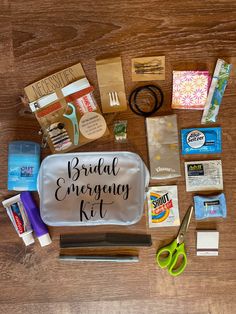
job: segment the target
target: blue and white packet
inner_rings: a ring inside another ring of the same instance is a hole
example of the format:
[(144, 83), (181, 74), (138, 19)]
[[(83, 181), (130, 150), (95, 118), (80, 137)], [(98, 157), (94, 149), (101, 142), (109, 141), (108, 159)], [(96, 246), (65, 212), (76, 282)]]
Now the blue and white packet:
[(223, 193), (211, 196), (198, 196), (200, 195), (194, 196), (194, 198), (195, 216), (196, 220), (200, 220), (210, 218), (216, 218), (220, 217), (222, 218), (226, 218), (227, 214), (227, 210), (225, 197), (224, 193)]
[(222, 151), (221, 128), (222, 127), (211, 127), (207, 128), (195, 128), (183, 129), (181, 130), (182, 152), (183, 155), (188, 154), (210, 154), (221, 153)]

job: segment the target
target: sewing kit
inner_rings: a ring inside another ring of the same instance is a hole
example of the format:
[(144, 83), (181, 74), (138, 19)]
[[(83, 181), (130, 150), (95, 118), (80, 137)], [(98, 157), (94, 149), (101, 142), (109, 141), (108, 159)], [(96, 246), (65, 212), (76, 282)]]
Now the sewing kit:
[[(169, 275), (179, 276), (187, 267), (187, 257), (184, 242), (194, 209), (196, 219), (200, 225), (201, 220), (223, 218), (227, 216), (226, 198), (223, 189), (222, 163), (220, 159), (207, 159), (208, 154), (220, 154), (222, 150), (222, 130), (220, 126), (182, 128), (180, 132), (187, 193), (201, 191), (201, 195), (192, 195), (194, 206), (190, 205), (180, 225), (181, 197), (179, 209), (178, 180), (181, 176), (181, 163), (179, 149), (177, 114), (160, 114), (164, 103), (164, 95), (162, 87), (150, 82), (132, 87), (130, 94), (126, 97), (124, 74), (121, 57), (116, 57), (96, 60), (97, 78), (101, 103), (101, 109), (94, 96), (94, 88), (88, 80), (80, 63), (74, 65), (50, 75), (26, 87), (25, 92), (29, 107), (39, 123), (43, 148), (48, 144), (53, 154), (44, 158), (40, 167), (40, 144), (28, 141), (14, 141), (8, 144), (8, 189), (22, 192), (2, 202), (17, 234), (27, 246), (34, 243), (34, 235), (38, 238), (40, 245), (45, 246), (52, 242), (47, 226), (70, 226), (79, 227), (117, 225), (125, 227), (138, 223), (142, 217), (145, 203), (148, 213), (148, 228), (180, 226), (177, 236), (170, 244), (158, 249), (155, 257), (157, 265), (168, 270)], [(126, 262), (131, 263), (140, 261), (138, 247), (152, 247), (151, 235), (134, 233), (93, 233), (91, 228), (91, 233), (68, 234), (60, 236), (60, 247), (59, 260), (63, 262), (71, 261), (92, 262)], [(203, 110), (202, 124), (216, 121), (220, 106), (229, 78), (232, 65), (219, 58), (212, 78), (207, 70), (173, 71), (172, 98), (171, 109)], [(131, 119), (139, 118), (145, 124), (150, 173), (140, 156), (135, 153), (126, 151), (86, 152), (67, 152), (77, 150), (81, 146), (101, 138), (111, 136), (106, 121), (108, 114), (114, 118), (108, 125), (112, 125), (113, 144), (128, 143), (128, 119), (124, 118), (125, 112), (130, 109)], [(132, 59), (131, 77), (134, 82), (159, 80), (160, 84), (165, 78), (165, 56), (144, 57)], [(197, 230), (197, 256), (218, 256), (219, 232), (215, 230)], [(171, 185), (149, 184), (150, 179), (161, 181), (172, 180)], [(38, 191), (40, 202), (39, 207), (29, 191)], [(202, 155), (200, 160), (193, 161), (189, 158), (194, 154)], [(117, 118), (120, 112), (122, 116)]]
[[(29, 105), (32, 111), (35, 115), (41, 127), (43, 135), (43, 142), (47, 142), (50, 148), (53, 153), (60, 153), (72, 150), (89, 142), (93, 141), (109, 134), (106, 122), (94, 98), (92, 93), (94, 89), (90, 84), (87, 79), (80, 63), (75, 65), (62, 71), (55, 73), (45, 78), (26, 87), (25, 92), (29, 100)], [(55, 77), (61, 77), (60, 84), (55, 83)]]

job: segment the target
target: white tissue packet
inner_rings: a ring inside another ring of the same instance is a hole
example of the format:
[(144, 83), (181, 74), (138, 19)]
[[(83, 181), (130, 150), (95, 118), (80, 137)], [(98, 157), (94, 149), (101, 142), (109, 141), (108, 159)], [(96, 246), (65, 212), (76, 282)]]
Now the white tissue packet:
[(178, 134), (177, 115), (173, 113), (173, 115), (150, 117), (146, 119), (147, 141), (148, 145), (151, 179), (155, 179), (159, 180), (175, 178), (181, 176), (180, 164), (179, 149)]

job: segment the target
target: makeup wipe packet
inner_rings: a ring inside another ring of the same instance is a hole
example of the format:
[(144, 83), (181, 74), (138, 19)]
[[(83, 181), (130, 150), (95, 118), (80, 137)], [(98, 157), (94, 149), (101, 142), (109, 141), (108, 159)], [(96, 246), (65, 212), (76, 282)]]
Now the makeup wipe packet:
[(181, 130), (182, 152), (183, 155), (188, 154), (200, 154), (221, 153), (222, 149), (221, 140), (221, 127), (214, 127), (210, 128), (197, 128), (183, 129)]
[(147, 194), (148, 208), (149, 226), (150, 228), (154, 227), (158, 227), (179, 226), (180, 224), (179, 214), (178, 201), (178, 196), (177, 185), (171, 186), (158, 186), (150, 187)]
[(198, 221), (199, 220), (210, 218), (215, 218), (219, 217), (226, 218), (227, 214), (227, 210), (225, 197), (224, 192), (220, 194), (209, 196), (200, 196), (198, 195), (194, 196), (195, 217)]
[(88, 152), (84, 153), (72, 153), (51, 155), (45, 158), (41, 165), (38, 178), (38, 190), (40, 198), (40, 211), (43, 221), (47, 224), (53, 226), (84, 226), (107, 225), (130, 225), (139, 221), (142, 217), (146, 192), (150, 178), (148, 170), (139, 155), (129, 152)]

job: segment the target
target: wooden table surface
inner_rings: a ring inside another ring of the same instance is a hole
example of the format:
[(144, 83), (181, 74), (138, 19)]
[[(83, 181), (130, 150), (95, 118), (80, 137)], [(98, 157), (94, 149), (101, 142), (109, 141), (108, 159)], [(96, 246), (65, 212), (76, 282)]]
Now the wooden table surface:
[[(166, 80), (155, 82), (163, 89), (165, 96), (164, 105), (157, 115), (170, 113), (172, 74), (172, 70), (209, 70), (212, 74), (217, 58), (221, 57), (233, 64), (233, 68), (217, 122), (222, 128), (223, 154), (215, 156), (223, 159), (224, 189), (227, 198), (228, 212), (227, 219), (198, 222), (192, 220), (186, 241), (188, 256), (188, 265), (185, 272), (177, 278), (170, 277), (165, 270), (159, 269), (155, 263), (155, 253), (158, 247), (171, 240), (177, 232), (177, 228), (148, 229), (146, 222), (146, 213), (138, 224), (129, 227), (65, 228), (50, 228), (53, 244), (42, 249), (38, 243), (26, 248), (21, 240), (17, 236), (2, 205), (0, 211), (0, 309), (1, 313), (141, 313), (236, 313), (236, 274), (235, 270), (236, 250), (236, 193), (235, 160), (236, 148), (235, 141), (236, 87), (236, 2), (232, 0), (207, 1), (181, 0), (120, 1), (110, 0), (98, 1), (70, 0), (65, 1), (43, 0), (2, 0), (0, 4), (0, 121), (1, 159), (0, 178), (1, 200), (15, 193), (7, 191), (7, 155), (8, 143), (13, 140), (30, 140), (41, 142), (38, 133), (39, 127), (33, 116), (25, 111), (19, 100), (25, 86), (49, 74), (78, 62), (82, 63), (88, 79), (96, 88), (95, 96), (99, 103), (95, 63), (97, 57), (121, 56), (127, 97), (134, 86), (141, 85), (131, 81), (131, 58), (142, 56), (166, 55)], [(151, 233), (153, 238), (153, 247), (140, 250), (140, 262), (136, 264), (64, 263), (58, 261), (59, 243), (59, 235), (63, 232), (114, 231)], [(130, 150), (139, 153), (148, 165), (146, 138), (143, 118), (135, 115), (129, 111), (115, 115), (106, 115), (107, 122), (111, 128), (115, 119), (128, 119), (128, 144), (122, 145), (115, 144), (112, 136), (84, 146), (80, 151)], [(219, 257), (196, 257), (196, 228), (217, 228), (220, 233)], [(181, 219), (192, 200), (192, 194), (186, 192), (182, 158), (181, 165), (182, 177), (173, 182), (178, 184), (180, 213)], [(201, 112), (177, 111), (180, 127), (200, 126)], [(43, 157), (50, 153), (46, 150)], [(171, 183), (164, 180), (162, 184)]]

